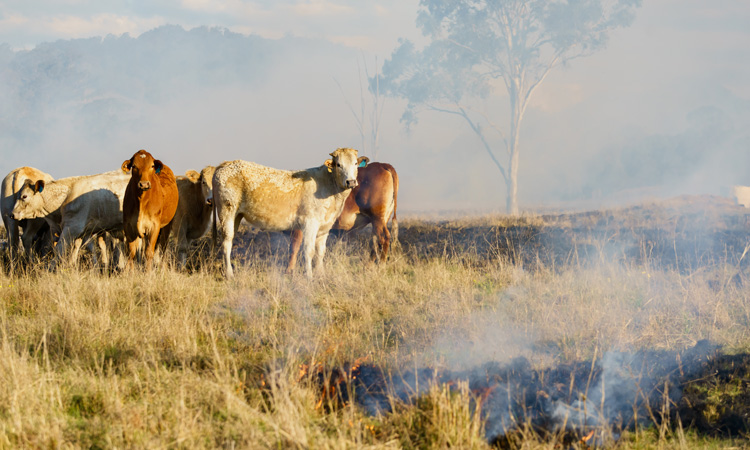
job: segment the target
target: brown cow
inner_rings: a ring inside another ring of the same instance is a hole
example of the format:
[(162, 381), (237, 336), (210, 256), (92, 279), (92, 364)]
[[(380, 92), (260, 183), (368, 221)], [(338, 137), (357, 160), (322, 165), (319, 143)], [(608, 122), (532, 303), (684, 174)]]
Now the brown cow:
[[(391, 164), (375, 162), (359, 168), (357, 179), (359, 184), (352, 191), (346, 202), (341, 215), (334, 224), (333, 229), (346, 231), (362, 228), (371, 223), (373, 235), (371, 254), (371, 260), (385, 262), (392, 243), (398, 244), (398, 223), (396, 215), (399, 182), (397, 173)], [(386, 224), (391, 220), (391, 228), (390, 233)]]
[[(338, 230), (347, 231), (359, 229), (371, 223), (373, 235), (371, 253), (371, 260), (385, 262), (392, 242), (395, 246), (398, 242), (398, 223), (396, 215), (398, 189), (399, 183), (396, 171), (390, 164), (375, 162), (359, 168), (357, 176), (358, 186), (353, 189), (346, 201), (342, 213), (333, 225), (332, 230)], [(302, 236), (300, 230), (295, 230), (291, 236), (292, 243), (291, 251), (295, 253), (299, 249), (299, 245), (295, 243), (300, 241)], [(392, 216), (390, 233), (387, 224)], [(292, 254), (293, 260), (297, 256)]]
[(178, 191), (175, 177), (171, 169), (160, 161), (154, 159), (152, 155), (144, 150), (139, 150), (128, 160), (124, 161), (121, 167), (124, 172), (131, 171), (131, 177), (125, 192), (123, 208), (123, 223), (125, 239), (128, 245), (129, 255), (128, 265), (132, 267), (137, 251), (142, 239), (144, 240), (146, 264), (147, 268), (151, 268), (158, 239), (160, 249), (164, 252), (168, 240), (173, 218), (177, 209), (178, 201)]
[(199, 173), (193, 170), (188, 170), (184, 176), (177, 176), (177, 186), (179, 193), (179, 201), (177, 210), (173, 220), (173, 229), (176, 234), (178, 259), (179, 267), (184, 268), (188, 249), (192, 241), (198, 239), (204, 235), (210, 226), (213, 209), (212, 196), (212, 179), (215, 170), (215, 166), (207, 166)]

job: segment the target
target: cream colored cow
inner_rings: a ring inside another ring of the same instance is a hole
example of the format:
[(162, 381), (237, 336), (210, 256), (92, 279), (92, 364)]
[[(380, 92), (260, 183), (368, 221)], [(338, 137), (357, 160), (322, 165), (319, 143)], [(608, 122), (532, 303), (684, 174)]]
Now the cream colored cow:
[[(232, 277), (231, 252), (234, 234), (242, 218), (260, 229), (277, 231), (301, 229), (304, 242), (304, 250), (307, 277), (312, 278), (312, 263), (314, 257), (316, 269), (321, 270), (328, 234), (333, 224), (341, 213), (346, 199), (357, 184), (357, 165), (364, 157), (358, 158), (357, 150), (349, 148), (339, 148), (330, 154), (332, 158), (325, 161), (324, 165), (306, 170), (290, 171), (271, 168), (254, 163), (239, 160), (222, 163), (215, 171), (213, 179), (213, 190), (216, 215), (216, 224), (222, 244), (223, 261), (226, 277)], [(287, 269), (292, 271), (296, 261), (291, 257)]]
[(735, 200), (738, 205), (741, 205), (747, 208), (750, 208), (750, 186), (745, 186), (737, 185), (731, 187), (731, 197)]
[[(15, 202), (22, 187), (26, 180), (42, 180), (45, 182), (53, 181), (53, 176), (32, 167), (20, 167), (12, 171), (3, 179), (0, 194), (0, 213), (8, 235), (8, 239), (11, 255), (15, 255), (18, 251), (19, 245), (22, 241), (26, 254), (29, 255), (32, 245), (33, 240), (37, 233), (45, 224), (44, 219), (29, 219), (23, 225), (11, 216)], [(19, 227), (23, 228), (23, 235), (19, 238)]]
[[(69, 248), (73, 244), (70, 260), (76, 262), (82, 240), (106, 232), (121, 234), (123, 227), (122, 209), (124, 194), (130, 175), (117, 170), (96, 175), (71, 177), (49, 182), (42, 180), (27, 180), (19, 192), (11, 216), (17, 220), (36, 218), (44, 218), (48, 222), (53, 233), (58, 233), (60, 237), (57, 245), (55, 265), (59, 263)], [(101, 238), (99, 244), (105, 269), (108, 263), (107, 251)]]
[(191, 243), (205, 235), (210, 227), (213, 210), (212, 182), (215, 166), (207, 166), (199, 173), (193, 170), (188, 170), (185, 175), (176, 177), (179, 196), (178, 208), (173, 220), (173, 228), (177, 242), (178, 263), (181, 268), (185, 267), (187, 252)]

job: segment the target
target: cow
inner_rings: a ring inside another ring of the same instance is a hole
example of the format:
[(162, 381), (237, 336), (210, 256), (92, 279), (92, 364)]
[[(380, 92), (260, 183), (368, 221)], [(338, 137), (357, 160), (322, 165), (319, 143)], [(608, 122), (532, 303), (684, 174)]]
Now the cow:
[[(116, 236), (122, 231), (122, 211), (125, 189), (130, 178), (118, 170), (95, 175), (70, 177), (48, 182), (41, 180), (26, 180), (18, 194), (18, 198), (13, 209), (12, 216), (17, 220), (43, 217), (48, 223), (53, 234), (59, 235), (59, 240), (55, 248), (55, 257), (54, 266), (58, 265), (72, 245), (71, 262), (76, 262), (82, 241), (95, 236), (101, 237), (103, 233), (112, 233)], [(102, 253), (103, 263), (106, 271), (109, 261), (103, 239), (97, 239)]]
[(745, 207), (746, 208), (750, 208), (750, 187), (746, 186), (737, 185), (731, 187), (731, 198), (733, 198), (737, 204)]
[[(333, 225), (333, 229), (345, 231), (362, 228), (371, 223), (373, 236), (371, 251), (371, 261), (386, 262), (390, 246), (398, 244), (398, 223), (396, 215), (399, 182), (397, 173), (391, 164), (375, 162), (358, 169), (357, 181), (359, 185), (354, 188), (345, 203), (342, 213)], [(386, 226), (390, 219), (391, 230)]]
[[(358, 186), (353, 189), (346, 201), (342, 212), (333, 225), (332, 230), (348, 231), (362, 228), (372, 223), (372, 232), (371, 261), (385, 262), (392, 242), (396, 246), (398, 242), (398, 223), (396, 215), (398, 188), (398, 177), (396, 171), (390, 164), (376, 162), (372, 163), (365, 157), (366, 165), (359, 167), (357, 176)], [(292, 242), (301, 240), (301, 234), (300, 230), (294, 230), (291, 236)], [(391, 229), (389, 232), (387, 224), (391, 220)]]
[(299, 239), (292, 240), (287, 272), (291, 272), (296, 264), (296, 256), (303, 239), (307, 278), (313, 278), (312, 263), (314, 257), (316, 270), (321, 271), (329, 231), (336, 219), (341, 213), (346, 199), (351, 191), (357, 184), (357, 166), (365, 157), (358, 158), (357, 150), (349, 148), (337, 148), (323, 166), (297, 171), (280, 170), (241, 160), (225, 162), (218, 166), (213, 177), (214, 204), (216, 217), (215, 224), (220, 235), (225, 275), (232, 278), (231, 251), (234, 234), (242, 218), (258, 228), (275, 231), (300, 230)]
[[(31, 167), (19, 167), (10, 172), (3, 180), (0, 190), (0, 212), (8, 236), (8, 240), (11, 257), (18, 253), (20, 243), (22, 243), (27, 256), (29, 256), (36, 237), (40, 234), (44, 234), (44, 230), (49, 230), (46, 221), (42, 218), (19, 220), (14, 219), (11, 215), (20, 190), (27, 179), (49, 182), (54, 179), (51, 175)], [(24, 231), (19, 240), (19, 227)]]
[(174, 216), (177, 209), (179, 198), (176, 180), (172, 170), (145, 150), (139, 150), (129, 160), (125, 160), (121, 166), (122, 171), (131, 174), (125, 193), (122, 215), (124, 233), (129, 253), (128, 266), (132, 267), (142, 239), (145, 245), (145, 257), (147, 269), (151, 270), (157, 241), (162, 252), (165, 251)]
[(200, 238), (207, 232), (210, 225), (213, 211), (212, 190), (213, 175), (215, 170), (215, 166), (207, 166), (199, 173), (193, 170), (188, 170), (184, 176), (178, 176), (176, 181), (179, 195), (179, 200), (172, 227), (176, 235), (178, 262), (181, 269), (185, 267), (187, 252), (192, 242)]

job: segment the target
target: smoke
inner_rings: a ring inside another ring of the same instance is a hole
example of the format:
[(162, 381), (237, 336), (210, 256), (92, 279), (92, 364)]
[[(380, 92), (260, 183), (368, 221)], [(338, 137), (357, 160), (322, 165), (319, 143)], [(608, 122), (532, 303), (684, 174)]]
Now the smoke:
[(569, 432), (578, 437), (597, 430), (598, 438), (594, 442), (607, 438), (616, 440), (622, 431), (670, 422), (678, 419), (678, 413), (690, 415), (691, 408), (701, 408), (683, 400), (685, 389), (695, 382), (715, 375), (722, 364), (734, 366), (733, 359), (719, 354), (716, 346), (701, 340), (695, 346), (680, 352), (647, 350), (634, 353), (608, 352), (599, 359), (561, 364), (545, 369), (532, 369), (527, 358), (517, 357), (505, 364), (491, 362), (462, 371), (440, 370), (425, 368), (396, 373), (387, 373), (372, 364), (358, 364), (337, 369), (328, 375), (322, 370), (317, 373), (319, 384), (325, 393), (334, 393), (345, 403), (352, 397), (367, 413), (377, 415), (390, 412), (395, 402), (412, 403), (437, 383), (457, 386), (459, 382), (466, 382), (475, 397), (474, 406), (480, 410), (485, 424), (485, 436), (488, 442), (498, 444), (506, 441), (511, 435), (528, 427), (543, 436)]
[[(385, 54), (364, 55), (358, 50), (320, 38), (285, 37), (273, 39), (204, 27), (190, 29), (168, 24), (132, 37), (128, 34), (42, 43), (27, 52), (0, 45), (0, 143), (5, 173), (20, 165), (31, 165), (58, 177), (103, 172), (118, 167), (123, 157), (145, 147), (179, 172), (239, 158), (287, 169), (314, 167), (334, 147), (360, 145), (362, 140), (346, 101), (358, 108), (361, 92), (357, 60), (382, 61)], [(643, 5), (633, 26), (613, 34), (608, 49), (552, 72), (535, 93), (521, 130), (520, 201), (527, 208), (574, 206), (594, 207), (652, 196), (688, 194), (726, 194), (727, 184), (750, 184), (748, 153), (750, 136), (743, 124), (750, 120), (746, 51), (742, 28), (735, 25), (745, 10), (705, 12), (703, 4), (667, 2)], [(460, 119), (441, 113), (426, 113), (408, 134), (399, 122), (405, 102), (388, 98), (382, 115), (379, 159), (392, 163), (401, 175), (400, 205), (403, 211), (468, 210), (479, 213), (504, 208), (506, 184), (479, 141)], [(507, 97), (500, 88), (497, 95), (475, 106), (490, 115), (501, 129), (508, 122)], [(502, 149), (502, 137), (491, 133), (493, 148)]]

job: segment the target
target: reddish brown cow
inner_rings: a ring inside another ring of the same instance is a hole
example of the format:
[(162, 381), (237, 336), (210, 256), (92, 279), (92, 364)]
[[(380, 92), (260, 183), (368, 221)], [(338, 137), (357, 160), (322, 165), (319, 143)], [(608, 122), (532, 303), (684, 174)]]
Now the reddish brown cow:
[[(358, 185), (353, 189), (345, 202), (343, 210), (331, 229), (346, 231), (362, 228), (372, 223), (373, 238), (371, 252), (371, 260), (385, 262), (392, 242), (398, 244), (398, 223), (396, 215), (398, 188), (399, 183), (396, 171), (390, 164), (375, 162), (358, 169), (357, 179)], [(302, 237), (300, 230), (294, 230), (291, 235), (291, 261), (295, 261)], [(389, 232), (387, 225), (392, 216), (391, 232)]]
[(179, 196), (175, 177), (171, 169), (160, 161), (154, 159), (152, 155), (144, 150), (138, 150), (132, 158), (123, 162), (122, 167), (123, 172), (131, 171), (131, 178), (128, 184), (124, 195), (123, 212), (123, 223), (125, 239), (128, 245), (129, 255), (128, 265), (132, 266), (137, 250), (143, 238), (145, 245), (145, 254), (147, 269), (151, 268), (157, 242), (163, 253), (168, 240), (173, 218), (177, 209)]

